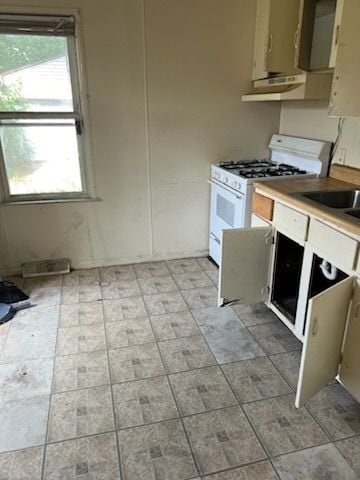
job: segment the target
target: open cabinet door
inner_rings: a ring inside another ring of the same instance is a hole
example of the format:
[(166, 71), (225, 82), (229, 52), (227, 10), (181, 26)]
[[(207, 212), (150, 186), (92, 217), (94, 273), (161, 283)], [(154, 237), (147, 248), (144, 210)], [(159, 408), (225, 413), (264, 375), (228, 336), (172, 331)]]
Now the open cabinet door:
[(357, 279), (354, 293), (352, 301), (352, 306), (345, 338), (342, 363), (341, 362), (339, 378), (342, 383), (349, 392), (360, 402), (360, 280)]
[(300, 0), (299, 24), (295, 42), (296, 53), (295, 56), (295, 66), (300, 69), (306, 71), (310, 71), (310, 65), (313, 36), (316, 7), (316, 2), (313, 0)]
[(272, 73), (294, 74), (296, 71), (294, 64), (295, 58), (295, 43), (299, 20), (299, 12), (300, 0), (271, 0), (270, 13), (269, 28), (268, 45), (266, 59), (266, 71)]
[(345, 328), (349, 309), (349, 305), (353, 290), (353, 278), (349, 277), (309, 300), (305, 338), (301, 361), (295, 405), (298, 409), (302, 406), (324, 387), (337, 376), (339, 365)]
[(235, 300), (240, 300), (247, 304), (260, 302), (266, 299), (269, 274), (270, 258), (273, 234), (273, 229), (266, 227), (259, 227), (261, 228), (237, 229), (222, 230), (220, 267), (219, 274), (219, 291), (218, 304), (220, 306), (227, 302)]
[(334, 72), (332, 93), (329, 110), (329, 115), (340, 116), (360, 116), (360, 100), (359, 89), (360, 67), (359, 56), (360, 34), (360, 0), (344, 0), (342, 11), (341, 24), (338, 30), (338, 35), (336, 59)]

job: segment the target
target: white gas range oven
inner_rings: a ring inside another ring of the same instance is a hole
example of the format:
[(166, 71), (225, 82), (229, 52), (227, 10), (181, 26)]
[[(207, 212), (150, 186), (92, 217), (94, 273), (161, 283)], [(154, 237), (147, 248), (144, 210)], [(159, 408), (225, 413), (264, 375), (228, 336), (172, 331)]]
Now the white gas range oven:
[(253, 190), (253, 183), (259, 181), (288, 179), (291, 175), (294, 179), (321, 176), (326, 176), (328, 171), (331, 147), (331, 142), (320, 141), (282, 135), (277, 134), (272, 136), (269, 146), (271, 153), (271, 160), (243, 160), (232, 162), (223, 162), (211, 167), (211, 194), (209, 256), (219, 265), (220, 261), (220, 245), (221, 231), (225, 229), (238, 228), (246, 228), (250, 226), (251, 218), (251, 206)]

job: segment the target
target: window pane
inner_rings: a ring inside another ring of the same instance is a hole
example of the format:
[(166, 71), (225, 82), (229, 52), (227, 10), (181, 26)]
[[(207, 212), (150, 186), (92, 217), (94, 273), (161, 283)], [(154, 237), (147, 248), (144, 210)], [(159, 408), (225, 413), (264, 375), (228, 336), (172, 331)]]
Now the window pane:
[(35, 126), (15, 125), (1, 127), (1, 142), (10, 191), (10, 195), (39, 194), (69, 192), (82, 192), (82, 187), (76, 129), (73, 121), (70, 125), (52, 126), (44, 126), (40, 124)]
[(67, 40), (63, 37), (59, 37), (32, 35), (12, 35), (0, 34), (0, 111), (21, 111), (34, 112), (53, 111), (70, 112), (74, 110), (71, 84)]

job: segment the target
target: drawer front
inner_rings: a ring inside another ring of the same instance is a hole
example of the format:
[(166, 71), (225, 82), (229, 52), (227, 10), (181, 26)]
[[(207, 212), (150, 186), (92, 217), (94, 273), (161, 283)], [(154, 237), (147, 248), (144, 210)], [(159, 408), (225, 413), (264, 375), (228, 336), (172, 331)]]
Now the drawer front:
[(307, 236), (308, 224), (308, 216), (304, 214), (298, 212), (286, 206), (277, 202), (275, 203), (273, 223), (278, 229), (286, 234), (291, 238), (301, 241), (305, 241)]
[(310, 224), (308, 240), (309, 245), (312, 247), (319, 256), (332, 263), (337, 267), (349, 271), (353, 270), (357, 253), (358, 243), (357, 241), (330, 227), (317, 220), (313, 219)]
[(254, 192), (252, 200), (252, 213), (253, 213), (267, 220), (272, 220), (273, 216), (274, 200), (260, 194)]

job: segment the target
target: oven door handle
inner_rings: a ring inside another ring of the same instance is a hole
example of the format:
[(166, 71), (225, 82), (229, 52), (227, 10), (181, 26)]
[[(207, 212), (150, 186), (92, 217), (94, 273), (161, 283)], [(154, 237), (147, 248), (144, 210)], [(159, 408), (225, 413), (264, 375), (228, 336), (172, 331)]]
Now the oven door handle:
[(223, 189), (234, 196), (238, 199), (243, 199), (244, 195), (232, 189), (224, 184), (221, 183), (213, 179), (211, 180), (207, 180), (207, 182), (211, 185), (216, 186)]

